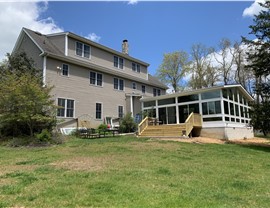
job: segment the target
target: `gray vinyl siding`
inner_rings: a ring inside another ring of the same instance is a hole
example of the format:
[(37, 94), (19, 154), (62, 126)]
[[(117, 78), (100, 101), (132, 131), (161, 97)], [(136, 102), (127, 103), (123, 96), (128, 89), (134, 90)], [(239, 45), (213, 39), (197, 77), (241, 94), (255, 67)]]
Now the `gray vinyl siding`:
[(24, 34), (23, 39), (19, 48), (19, 52), (23, 51), (26, 52), (27, 56), (31, 58), (35, 61), (35, 64), (37, 68), (42, 70), (43, 66), (43, 58), (40, 56), (39, 56), (41, 53), (41, 51), (33, 42), (26, 34), (25, 36)]
[(91, 49), (90, 50), (90, 59), (82, 57), (76, 55), (75, 50), (76, 44), (76, 40), (69, 37), (68, 40), (68, 55), (75, 58), (86, 61), (88, 61), (95, 64), (103, 66), (112, 70), (122, 71), (123, 73), (138, 77), (138, 78), (147, 79), (147, 67), (143, 65), (140, 65), (140, 69), (141, 71), (140, 73), (132, 71), (132, 62), (134, 62), (124, 58), (124, 67), (123, 69), (119, 69), (115, 67), (114, 66), (114, 56), (115, 54), (102, 50), (96, 47), (90, 45)]
[[(75, 107), (74, 118), (76, 118), (86, 114), (90, 115), (92, 117), (91, 122), (94, 128), (104, 121), (102, 120), (95, 120), (95, 109), (96, 103), (102, 103), (102, 118), (109, 116), (118, 117), (118, 106), (124, 106), (124, 113), (130, 112), (130, 105), (129, 101), (130, 97), (125, 95), (134, 92), (132, 88), (132, 80), (124, 80), (124, 91), (115, 90), (113, 83), (113, 78), (119, 78), (112, 75), (107, 74), (103, 74), (103, 87), (90, 85), (89, 73), (96, 70), (88, 68), (79, 67), (70, 63), (66, 63), (69, 65), (69, 77), (61, 75), (61, 71), (56, 66), (62, 66), (63, 62), (49, 58), (47, 60), (47, 84), (50, 86), (54, 86), (52, 93), (53, 97), (57, 104), (57, 98), (62, 98), (71, 99), (75, 100)], [(136, 99), (136, 104), (134, 101), (134, 114), (141, 112), (140, 111), (140, 107)], [(152, 96), (152, 87), (146, 85), (146, 96)], [(136, 83), (139, 88), (135, 94), (141, 94), (141, 83)]]
[(64, 55), (65, 51), (65, 34), (61, 35), (53, 36), (48, 36), (48, 38), (56, 47), (57, 45), (57, 47)]

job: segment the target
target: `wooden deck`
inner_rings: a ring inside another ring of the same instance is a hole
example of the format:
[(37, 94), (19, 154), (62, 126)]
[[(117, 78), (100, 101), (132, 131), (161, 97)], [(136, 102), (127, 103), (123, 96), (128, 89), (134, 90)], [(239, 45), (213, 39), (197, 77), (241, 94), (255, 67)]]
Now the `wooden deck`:
[(200, 114), (191, 113), (187, 119), (186, 119), (185, 123), (177, 124), (159, 125), (155, 118), (150, 118), (146, 117), (139, 125), (138, 128), (138, 132), (139, 136), (144, 137), (178, 137), (189, 136), (194, 128), (201, 128), (202, 126), (202, 118)]

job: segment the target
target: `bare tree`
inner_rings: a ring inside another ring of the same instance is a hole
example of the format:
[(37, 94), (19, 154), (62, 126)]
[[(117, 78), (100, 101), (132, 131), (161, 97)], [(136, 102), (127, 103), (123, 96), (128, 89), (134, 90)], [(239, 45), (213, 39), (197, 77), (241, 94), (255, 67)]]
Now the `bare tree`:
[(187, 53), (183, 51), (178, 51), (176, 52), (164, 54), (163, 61), (162, 63), (157, 71), (157, 76), (164, 84), (168, 84), (172, 86), (173, 90), (177, 93), (181, 87), (181, 82), (186, 73), (188, 69), (189, 62)]
[(234, 56), (233, 51), (234, 51), (230, 40), (225, 38), (223, 38), (220, 42), (216, 51), (213, 51), (214, 57), (217, 63), (217, 66), (221, 76), (223, 80), (224, 85), (226, 85), (233, 81), (232, 77), (232, 67), (234, 63)]
[(245, 57), (247, 48), (246, 50), (240, 43), (236, 42), (235, 41), (234, 48), (234, 61), (236, 69), (235, 74), (235, 82), (241, 84), (252, 96), (252, 91), (253, 91), (252, 87), (255, 80), (255, 77), (253, 72), (251, 69), (247, 69), (245, 68), (246, 60), (245, 62), (246, 57)]
[(193, 89), (196, 89), (205, 87), (214, 86), (216, 82), (217, 80), (218, 82), (218, 74), (216, 68), (214, 68), (211, 64), (210, 54), (212, 53), (211, 49), (199, 43), (200, 44), (194, 44), (191, 49), (191, 53), (192, 61), (190, 65), (190, 70), (192, 74), (190, 79), (189, 84)]

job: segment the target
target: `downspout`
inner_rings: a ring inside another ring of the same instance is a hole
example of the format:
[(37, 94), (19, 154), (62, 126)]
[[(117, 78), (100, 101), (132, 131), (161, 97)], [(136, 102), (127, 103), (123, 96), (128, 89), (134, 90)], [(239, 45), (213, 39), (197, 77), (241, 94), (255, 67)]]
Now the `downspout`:
[(46, 84), (46, 77), (47, 63), (47, 54), (44, 52), (39, 55), (43, 57), (43, 61), (42, 74), (42, 79), (43, 85), (45, 88)]
[(68, 56), (68, 34), (66, 34), (65, 37), (65, 56)]

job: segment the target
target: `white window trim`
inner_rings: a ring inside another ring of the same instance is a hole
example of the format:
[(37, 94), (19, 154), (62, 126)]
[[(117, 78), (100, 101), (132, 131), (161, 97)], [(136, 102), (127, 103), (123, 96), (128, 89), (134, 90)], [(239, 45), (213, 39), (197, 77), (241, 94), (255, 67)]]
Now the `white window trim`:
[[(132, 90), (137, 90), (137, 83), (136, 82), (132, 82)], [(134, 85), (135, 87), (136, 88), (133, 87)]]
[[(146, 87), (147, 86), (143, 85), (141, 85), (141, 90), (142, 94), (146, 94)], [(144, 93), (143, 91), (143, 87), (144, 86)]]
[[(104, 120), (102, 119), (103, 117), (103, 103), (101, 102), (95, 102), (95, 120), (100, 121)], [(97, 114), (96, 108), (96, 104), (101, 104), (101, 118), (96, 118), (96, 112)]]
[[(75, 99), (71, 98), (60, 97), (56, 98), (56, 104), (58, 107), (58, 99), (64, 99), (65, 101), (64, 116), (65, 117), (61, 116), (56, 116), (59, 118), (75, 118), (76, 117), (75, 114), (76, 105), (75, 104), (76, 104)], [(73, 100), (74, 102), (74, 108), (73, 113), (73, 117), (68, 117), (66, 116), (67, 104), (67, 100)]]
[[(69, 77), (70, 73), (69, 72), (70, 72), (70, 68), (69, 64), (63, 63), (62, 62), (61, 75), (61, 76), (65, 77)], [(67, 65), (68, 66), (68, 74), (67, 75), (63, 75), (63, 69), (64, 67), (62, 66)]]
[[(125, 89), (125, 80), (123, 79), (119, 79), (121, 78), (114, 77), (113, 80), (113, 89), (118, 91), (124, 91)], [(116, 89), (114, 87), (114, 79), (117, 79), (118, 81), (118, 88)], [(120, 89), (120, 80), (123, 80), (123, 90)]]
[[(91, 54), (92, 54), (91, 50), (92, 52), (91, 46), (87, 44), (85, 44), (79, 41), (75, 41), (75, 55), (82, 58), (86, 59), (91, 59)], [(76, 53), (77, 49), (77, 43), (81, 43), (82, 45), (82, 56), (81, 56)], [(89, 47), (89, 58), (88, 57), (84, 57), (84, 45), (90, 46)]]
[[(103, 87), (104, 79), (104, 75), (101, 73), (100, 73), (93, 71), (89, 71), (89, 82), (91, 86), (102, 87)], [(102, 76), (102, 85), (97, 85), (97, 74), (101, 74)], [(96, 74), (95, 77), (95, 84), (91, 84), (90, 82), (91, 76), (91, 72), (95, 73)]]
[(117, 107), (118, 115), (119, 118), (119, 107), (121, 106), (123, 110), (122, 115), (123, 113), (123, 117), (120, 118), (123, 118), (125, 114), (124, 115), (125, 110), (124, 112), (124, 106), (122, 105), (118, 105)]
[[(140, 73), (141, 73), (141, 65), (137, 63), (133, 62), (132, 61), (131, 67), (133, 72)], [(135, 64), (135, 69), (134, 71), (132, 65)], [(138, 71), (138, 65), (140, 67), (140, 71)]]
[[(113, 67), (121, 70), (124, 70), (125, 66), (124, 68), (125, 64), (125, 59), (116, 55), (114, 55), (113, 60)], [(114, 57), (117, 57), (118, 61), (117, 64), (118, 62), (117, 67), (115, 66), (114, 65)], [(123, 68), (120, 68), (120, 58), (123, 59)]]

